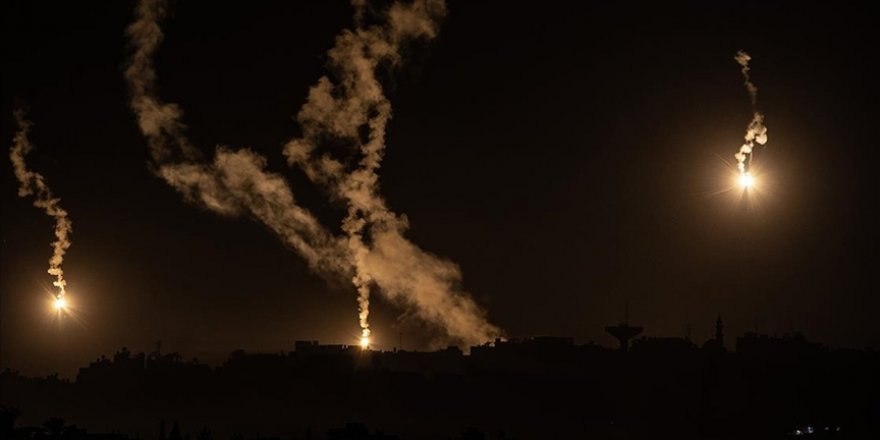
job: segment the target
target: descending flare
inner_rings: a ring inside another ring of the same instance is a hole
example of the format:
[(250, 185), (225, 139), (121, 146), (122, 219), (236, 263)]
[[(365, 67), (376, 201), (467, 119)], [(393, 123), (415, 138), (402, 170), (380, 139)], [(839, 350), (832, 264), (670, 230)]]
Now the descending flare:
[(751, 187), (755, 184), (755, 177), (748, 173), (744, 173), (739, 176), (738, 181), (739, 185), (744, 188), (747, 189)]
[(44, 210), (46, 214), (55, 220), (54, 232), (56, 239), (52, 243), (53, 253), (49, 260), (49, 266), (48, 273), (56, 277), (52, 284), (59, 289), (55, 294), (55, 308), (61, 310), (65, 307), (66, 283), (62, 266), (64, 256), (71, 243), (69, 237), (72, 231), (72, 224), (68, 217), (68, 213), (60, 206), (60, 199), (54, 197), (43, 176), (36, 172), (29, 170), (25, 161), (25, 155), (34, 148), (27, 137), (32, 123), (25, 118), (23, 110), (15, 110), (14, 115), (18, 129), (13, 140), (13, 145), (10, 151), (10, 159), (14, 168), (14, 173), (20, 185), (18, 192), (20, 197), (33, 196), (34, 200), (33, 205)]
[[(750, 187), (754, 182), (751, 176), (749, 169), (756, 144), (763, 145), (768, 141), (767, 129), (764, 125), (764, 116), (757, 109), (757, 87), (751, 82), (749, 62), (752, 57), (745, 52), (741, 50), (737, 52), (734, 58), (742, 67), (741, 71), (744, 78), (744, 84), (749, 94), (752, 105), (753, 117), (747, 128), (744, 143), (735, 155), (737, 162), (737, 168), (741, 176), (749, 175), (748, 184), (743, 187)], [(740, 184), (742, 185), (745, 181), (741, 179)]]
[[(328, 63), (334, 73), (334, 79), (324, 75), (309, 91), (308, 99), (296, 116), (304, 135), (290, 141), (283, 149), (290, 165), (299, 166), (312, 181), (325, 187), (339, 199), (347, 202), (348, 214), (342, 225), (348, 237), (349, 255), (356, 274), (352, 279), (358, 290), (362, 330), (368, 334), (367, 316), (370, 290), (373, 286), (387, 298), (414, 309), (415, 315), (428, 322), (439, 324), (450, 336), (468, 343), (481, 343), (499, 336), (501, 330), (486, 321), (483, 313), (468, 294), (460, 288), (461, 273), (456, 265), (419, 248), (405, 237), (409, 225), (406, 217), (393, 211), (381, 194), (378, 173), (385, 151), (385, 133), (391, 114), (391, 106), (376, 75), (376, 70), (382, 66), (395, 67), (401, 62), (400, 48), (409, 40), (434, 38), (446, 11), (444, 2), (437, 0), (419, 0), (409, 3), (394, 3), (380, 19), (379, 24), (364, 26), (361, 20), (356, 20), (356, 29), (343, 31), (337, 38), (336, 44), (328, 53)], [(343, 142), (351, 147), (350, 156), (340, 158), (320, 149), (328, 142)], [(362, 2), (356, 2), (356, 16), (363, 16)]]
[[(309, 90), (308, 101), (297, 114), (304, 136), (290, 141), (283, 149), (290, 165), (300, 166), (311, 181), (328, 189), (333, 200), (345, 202), (348, 212), (342, 223), (343, 235), (335, 234), (305, 207), (299, 205), (288, 182), (279, 174), (266, 171), (267, 159), (250, 150), (218, 147), (212, 161), (200, 160), (201, 153), (187, 139), (182, 109), (174, 103), (164, 103), (158, 96), (153, 58), (163, 38), (160, 22), (168, 10), (163, 0), (139, 0), (135, 20), (126, 30), (133, 50), (125, 74), (133, 108), (142, 132), (148, 139), (156, 173), (190, 202), (224, 215), (248, 215), (265, 224), (321, 274), (351, 281), (357, 292), (361, 343), (370, 344), (369, 307), (372, 290), (409, 310), (415, 316), (444, 330), (447, 340), (470, 345), (481, 344), (500, 336), (500, 330), (486, 320), (485, 313), (461, 286), (461, 272), (455, 264), (419, 248), (404, 236), (409, 225), (405, 215), (393, 213), (380, 193), (377, 172), (384, 154), (386, 125), (391, 116), (391, 106), (376, 76), (377, 69), (397, 66), (401, 61), (401, 48), (408, 40), (434, 38), (446, 9), (443, 0), (418, 0), (394, 3), (386, 7), (367, 7), (363, 0), (353, 0), (356, 28), (343, 30), (328, 53), (328, 63), (336, 80), (324, 76)], [(339, 158), (319, 152), (324, 140), (342, 141), (351, 146), (350, 157)], [(365, 25), (365, 14), (378, 14), (377, 24)]]

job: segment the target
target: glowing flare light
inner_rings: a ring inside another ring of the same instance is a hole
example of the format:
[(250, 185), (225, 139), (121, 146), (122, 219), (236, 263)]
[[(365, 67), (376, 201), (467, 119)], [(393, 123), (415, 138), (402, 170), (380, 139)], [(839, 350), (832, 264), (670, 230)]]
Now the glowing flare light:
[(738, 179), (738, 183), (742, 188), (747, 189), (752, 188), (755, 184), (755, 177), (748, 173), (741, 173)]
[(61, 312), (65, 310), (67, 306), (67, 302), (63, 296), (60, 296), (55, 298), (53, 302), (53, 306), (56, 311)]

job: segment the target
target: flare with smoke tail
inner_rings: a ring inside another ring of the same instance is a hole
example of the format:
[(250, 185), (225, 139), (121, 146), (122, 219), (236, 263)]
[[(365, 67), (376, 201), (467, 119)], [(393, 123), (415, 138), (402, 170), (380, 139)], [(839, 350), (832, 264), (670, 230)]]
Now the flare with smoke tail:
[(744, 78), (746, 88), (750, 96), (753, 112), (753, 117), (747, 128), (745, 138), (745, 142), (740, 148), (735, 157), (737, 161), (737, 168), (742, 176), (751, 176), (749, 169), (756, 143), (760, 145), (766, 144), (767, 140), (767, 129), (764, 125), (764, 117), (761, 113), (757, 111), (757, 87), (751, 82), (749, 63), (751, 59), (750, 55), (743, 51), (738, 51), (734, 58), (742, 67), (741, 71)]
[(10, 151), (10, 158), (14, 168), (14, 173), (20, 185), (18, 192), (20, 197), (33, 196), (34, 200), (33, 204), (55, 220), (55, 226), (54, 231), (56, 239), (52, 244), (53, 252), (49, 262), (48, 273), (55, 277), (53, 284), (59, 289), (55, 294), (57, 308), (62, 309), (66, 292), (66, 283), (62, 266), (64, 256), (71, 243), (69, 237), (72, 231), (72, 224), (68, 217), (68, 213), (60, 205), (60, 199), (54, 197), (43, 176), (27, 168), (25, 157), (33, 147), (29, 141), (28, 136), (32, 123), (26, 119), (22, 110), (16, 110), (14, 115), (18, 128), (13, 141), (13, 145)]
[[(156, 76), (152, 60), (163, 38), (160, 23), (167, 10), (162, 0), (142, 0), (137, 4), (136, 21), (127, 28), (133, 52), (125, 74), (131, 94), (131, 105), (141, 129), (148, 140), (157, 174), (181, 193), (187, 201), (224, 215), (248, 215), (267, 225), (318, 273), (351, 280), (357, 291), (362, 340), (369, 344), (369, 316), (370, 294), (374, 290), (409, 309), (413, 314), (443, 330), (449, 339), (466, 344), (479, 344), (499, 336), (501, 331), (486, 320), (485, 313), (460, 286), (461, 272), (457, 265), (419, 248), (404, 236), (408, 226), (407, 218), (392, 211), (380, 193), (378, 171), (385, 149), (385, 131), (392, 109), (375, 74), (378, 67), (401, 64), (400, 48), (412, 40), (433, 38), (446, 11), (442, 0), (422, 0), (394, 4), (380, 12), (366, 7), (364, 0), (353, 0), (356, 28), (343, 30), (328, 53), (328, 67), (336, 73), (336, 81), (324, 76), (309, 90), (307, 102), (296, 116), (304, 135), (287, 143), (283, 151), (290, 165), (302, 168), (311, 181), (328, 189), (334, 200), (345, 201), (348, 212), (342, 223), (343, 237), (332, 233), (306, 208), (297, 204), (290, 186), (279, 174), (266, 171), (266, 159), (248, 149), (235, 151), (219, 146), (211, 163), (202, 162), (186, 136), (180, 107), (175, 104), (162, 102), (156, 95)], [(351, 147), (351, 157), (339, 158), (320, 152), (324, 138), (347, 142)], [(376, 24), (363, 26), (367, 14), (377, 14)]]

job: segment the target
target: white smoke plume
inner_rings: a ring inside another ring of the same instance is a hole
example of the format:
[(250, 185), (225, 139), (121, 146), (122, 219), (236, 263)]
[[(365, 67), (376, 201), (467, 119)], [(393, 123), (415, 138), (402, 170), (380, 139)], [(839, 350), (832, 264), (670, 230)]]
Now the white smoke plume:
[(737, 169), (742, 174), (749, 174), (749, 168), (756, 143), (762, 145), (766, 144), (768, 139), (767, 134), (767, 129), (764, 125), (764, 117), (757, 109), (757, 94), (758, 88), (751, 82), (749, 62), (752, 56), (741, 50), (736, 53), (734, 58), (742, 67), (741, 71), (744, 78), (744, 84), (750, 96), (753, 110), (753, 117), (747, 128), (745, 139), (745, 143), (741, 146), (739, 151), (735, 155), (737, 162)]
[[(225, 215), (249, 214), (267, 225), (317, 271), (349, 278), (358, 291), (359, 321), (364, 339), (369, 337), (369, 298), (372, 286), (388, 298), (411, 309), (415, 315), (445, 331), (449, 339), (466, 344), (480, 344), (500, 335), (500, 330), (486, 321), (485, 314), (460, 287), (461, 273), (456, 265), (418, 248), (403, 236), (408, 226), (406, 218), (390, 211), (379, 192), (377, 171), (384, 153), (385, 128), (391, 116), (391, 107), (375, 74), (381, 62), (393, 66), (401, 61), (399, 49), (408, 39), (433, 37), (446, 8), (441, 0), (419, 0), (406, 4), (395, 4), (382, 14), (381, 24), (363, 27), (367, 4), (361, 0), (354, 0), (356, 30), (343, 30), (329, 54), (329, 66), (339, 80), (322, 77), (309, 93), (308, 101), (297, 115), (304, 135), (288, 143), (284, 150), (290, 164), (299, 164), (312, 181), (322, 185), (348, 204), (348, 214), (342, 223), (343, 238), (330, 233), (307, 209), (298, 205), (287, 182), (279, 175), (265, 171), (266, 159), (249, 150), (234, 151), (220, 147), (209, 165), (198, 160), (198, 153), (187, 140), (179, 106), (161, 102), (156, 94), (156, 76), (152, 59), (163, 37), (160, 22), (166, 11), (162, 0), (142, 0), (138, 3), (136, 21), (126, 30), (133, 47), (132, 59), (125, 73), (130, 88), (131, 104), (143, 133), (148, 138), (157, 174), (183, 194), (188, 201)], [(352, 153), (359, 156), (355, 166), (346, 165), (351, 161), (314, 154), (323, 139), (346, 140), (354, 147)]]
[(13, 140), (13, 145), (10, 151), (10, 159), (14, 168), (14, 173), (20, 185), (18, 195), (22, 197), (34, 196), (34, 206), (41, 209), (55, 221), (54, 233), (56, 238), (52, 245), (53, 253), (49, 260), (49, 266), (48, 273), (55, 277), (53, 285), (57, 287), (56, 298), (61, 299), (66, 295), (66, 282), (62, 265), (65, 253), (71, 244), (72, 223), (68, 217), (68, 213), (60, 205), (60, 199), (53, 196), (51, 191), (42, 175), (27, 168), (25, 157), (33, 148), (28, 137), (32, 123), (25, 118), (23, 110), (15, 110), (14, 115), (18, 128)]

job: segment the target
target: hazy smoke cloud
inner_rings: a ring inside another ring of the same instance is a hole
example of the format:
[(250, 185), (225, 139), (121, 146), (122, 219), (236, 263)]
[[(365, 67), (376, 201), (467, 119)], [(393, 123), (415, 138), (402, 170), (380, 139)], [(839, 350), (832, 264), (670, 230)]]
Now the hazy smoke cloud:
[(34, 206), (42, 209), (56, 221), (54, 231), (56, 239), (52, 244), (53, 253), (49, 261), (48, 273), (55, 277), (53, 285), (59, 288), (55, 298), (62, 298), (66, 293), (66, 283), (62, 266), (64, 256), (71, 243), (69, 237), (72, 232), (72, 225), (67, 213), (60, 205), (60, 199), (54, 197), (43, 176), (28, 169), (25, 160), (25, 155), (33, 148), (28, 138), (31, 122), (26, 119), (22, 110), (15, 110), (14, 115), (18, 128), (13, 141), (13, 145), (10, 151), (10, 159), (14, 168), (14, 173), (20, 185), (18, 192), (20, 197), (34, 196)]
[(124, 74), (128, 84), (131, 97), (131, 106), (138, 118), (139, 127), (148, 140), (153, 159), (157, 162), (162, 162), (176, 153), (187, 158), (197, 157), (197, 153), (184, 135), (185, 126), (181, 121), (183, 114), (179, 107), (172, 103), (162, 103), (156, 96), (156, 75), (153, 63), (154, 55), (164, 37), (160, 24), (166, 13), (166, 5), (164, 1), (139, 1), (136, 7), (136, 20), (126, 30), (134, 50)]
[(749, 167), (755, 146), (755, 143), (762, 145), (766, 144), (768, 139), (767, 134), (767, 129), (764, 125), (764, 118), (762, 114), (757, 111), (757, 87), (751, 82), (749, 63), (751, 59), (750, 55), (743, 51), (738, 51), (734, 58), (742, 67), (741, 71), (745, 82), (745, 86), (750, 96), (753, 109), (753, 117), (747, 128), (745, 139), (745, 143), (741, 146), (739, 151), (735, 155), (738, 170), (744, 174), (749, 172)]
[(163, 1), (145, 0), (137, 3), (136, 20), (126, 31), (132, 43), (133, 52), (125, 74), (131, 96), (131, 106), (138, 118), (139, 127), (148, 140), (157, 174), (183, 194), (186, 200), (224, 215), (251, 215), (273, 230), (282, 240), (305, 258), (313, 269), (324, 272), (338, 273), (345, 270), (346, 264), (339, 255), (342, 241), (330, 235), (307, 210), (298, 206), (286, 181), (279, 175), (265, 171), (266, 159), (249, 150), (232, 151), (222, 147), (217, 149), (213, 163), (208, 164), (198, 161), (200, 154), (191, 144), (185, 134), (186, 127), (182, 120), (183, 112), (175, 103), (162, 103), (156, 94), (156, 75), (152, 59), (163, 38), (160, 21), (164, 16), (166, 6)]
[[(218, 148), (212, 164), (196, 161), (198, 155), (185, 137), (181, 111), (177, 105), (163, 103), (157, 98), (153, 57), (163, 36), (159, 24), (166, 10), (163, 1), (141, 0), (137, 8), (137, 20), (126, 30), (133, 44), (132, 60), (125, 73), (130, 87), (131, 102), (141, 129), (148, 138), (158, 174), (191, 201), (226, 216), (247, 213), (263, 222), (319, 271), (349, 277), (358, 291), (359, 319), (364, 336), (369, 336), (369, 296), (373, 285), (387, 297), (414, 310), (415, 315), (444, 329), (450, 338), (468, 344), (482, 343), (497, 336), (500, 330), (486, 321), (484, 313), (460, 287), (461, 273), (456, 265), (418, 248), (404, 237), (407, 220), (389, 210), (379, 192), (377, 171), (384, 152), (385, 129), (392, 110), (374, 73), (382, 62), (392, 66), (400, 62), (399, 50), (404, 42), (416, 38), (431, 38), (437, 33), (438, 20), (446, 13), (442, 0), (420, 0), (405, 5), (396, 3), (382, 13), (380, 24), (362, 27), (368, 10), (364, 1), (354, 1), (357, 29), (342, 31), (329, 53), (329, 66), (337, 80), (324, 77), (309, 91), (308, 101), (297, 115), (304, 137), (290, 141), (284, 150), (290, 164), (300, 165), (312, 181), (325, 186), (348, 205), (348, 214), (343, 221), (344, 238), (329, 233), (308, 210), (296, 204), (291, 189), (281, 176), (265, 171), (266, 160), (252, 151)], [(353, 161), (314, 154), (324, 139), (347, 140), (358, 159)]]
[[(352, 280), (358, 289), (361, 307), (361, 324), (368, 335), (367, 323), (370, 288), (373, 284), (386, 296), (400, 303), (413, 307), (415, 314), (426, 321), (439, 324), (453, 337), (473, 344), (498, 336), (499, 329), (488, 323), (483, 313), (468, 294), (459, 289), (461, 274), (457, 266), (420, 249), (403, 236), (408, 226), (406, 220), (390, 210), (380, 193), (377, 172), (384, 154), (386, 126), (391, 117), (391, 107), (375, 74), (376, 68), (385, 63), (394, 65), (400, 62), (400, 47), (409, 40), (435, 37), (440, 19), (446, 14), (443, 1), (424, 0), (406, 4), (395, 3), (387, 12), (381, 24), (341, 32), (329, 54), (329, 67), (337, 79), (322, 77), (309, 93), (307, 102), (296, 117), (303, 128), (303, 136), (288, 143), (284, 151), (290, 164), (301, 166), (313, 181), (323, 184), (348, 203), (348, 214), (343, 223), (356, 273)], [(333, 158), (329, 154), (315, 155), (316, 151), (327, 138), (350, 143), (359, 159), (354, 167), (346, 165), (349, 161)]]

